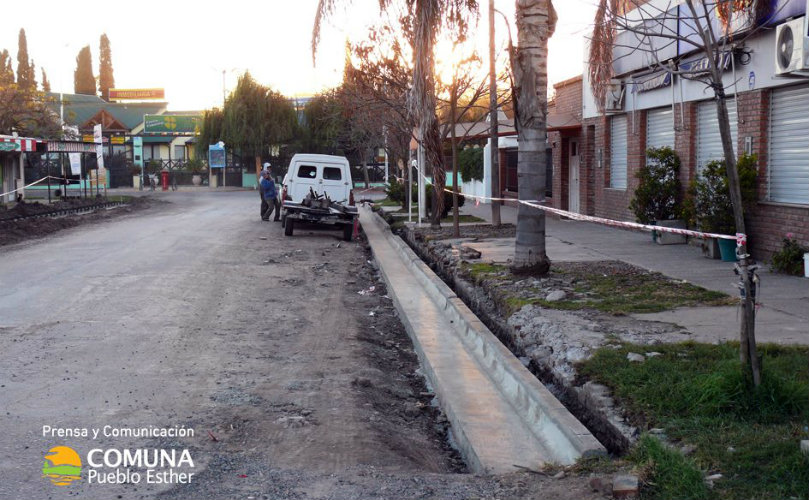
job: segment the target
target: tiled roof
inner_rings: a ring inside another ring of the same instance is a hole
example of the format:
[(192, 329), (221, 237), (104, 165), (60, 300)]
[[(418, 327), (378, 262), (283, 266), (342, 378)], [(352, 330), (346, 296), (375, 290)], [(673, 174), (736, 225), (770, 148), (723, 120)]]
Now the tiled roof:
[[(131, 130), (141, 124), (145, 114), (160, 114), (166, 110), (167, 102), (109, 103), (97, 96), (76, 94), (64, 94), (64, 120), (69, 124), (81, 127), (102, 109), (113, 115), (119, 121), (125, 125)], [(48, 95), (51, 99), (50, 106), (58, 115), (60, 111), (60, 93), (49, 93)]]

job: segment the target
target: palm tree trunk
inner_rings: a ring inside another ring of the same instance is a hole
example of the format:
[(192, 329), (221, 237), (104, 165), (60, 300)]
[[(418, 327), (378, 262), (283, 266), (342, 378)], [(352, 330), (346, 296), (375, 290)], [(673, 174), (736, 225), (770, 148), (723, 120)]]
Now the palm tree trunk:
[(413, 86), (411, 96), (411, 105), (422, 134), (422, 141), (425, 153), (426, 164), (430, 166), (433, 176), (433, 209), (431, 215), (431, 227), (439, 227), (443, 206), (446, 171), (445, 173), (438, 122), (436, 115), (434, 56), (433, 50), (441, 8), (438, 0), (416, 0), (415, 33), (415, 57), (413, 75)]
[(458, 192), (458, 168), (457, 155), (456, 132), (455, 128), (456, 124), (457, 94), (457, 77), (453, 75), (453, 80), (450, 99), (451, 99), (450, 121), (451, 129), (451, 144), (452, 162), (453, 184), (452, 201), (453, 199), (453, 223), (454, 229), (453, 234), (456, 238), (460, 238), (459, 217)]
[[(555, 17), (550, 0), (516, 0), (516, 17), (518, 33), (518, 47), (511, 55), (515, 86), (514, 90), (516, 121), (518, 132), (518, 194), (520, 200), (543, 202), (545, 198), (547, 90), (547, 40), (552, 32)], [(543, 211), (520, 204), (518, 211), (517, 230), (513, 268), (515, 272), (525, 272), (542, 275), (549, 271), (550, 265), (545, 246), (545, 215)]]

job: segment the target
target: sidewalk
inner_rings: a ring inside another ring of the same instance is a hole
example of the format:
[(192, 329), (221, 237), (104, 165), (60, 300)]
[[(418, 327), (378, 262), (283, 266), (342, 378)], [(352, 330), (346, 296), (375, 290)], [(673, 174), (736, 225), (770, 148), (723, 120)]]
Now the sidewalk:
[[(690, 245), (673, 245), (663, 246), (653, 243), (649, 234), (603, 226), (591, 223), (558, 219), (550, 215), (546, 220), (546, 238), (547, 252), (552, 261), (618, 260), (677, 279), (684, 280), (711, 290), (738, 296), (737, 277), (733, 271), (733, 264), (704, 258), (698, 248)], [(794, 343), (809, 344), (809, 279), (771, 273), (766, 264), (762, 264), (759, 274), (761, 281), (759, 300), (761, 304), (757, 319), (757, 339), (763, 342)], [(645, 319), (675, 323), (696, 333), (701, 332), (700, 338), (735, 339), (738, 335), (738, 312), (736, 307), (722, 308), (686, 308), (675, 311), (634, 316)], [(486, 244), (474, 243), (470, 245), (482, 252), (482, 259), (503, 262), (512, 258), (514, 239), (489, 240)], [(482, 204), (477, 206), (471, 203), (461, 207), (461, 213), (472, 215), (491, 221), (491, 206)], [(517, 208), (509, 206), (501, 206), (501, 222), (516, 224)]]

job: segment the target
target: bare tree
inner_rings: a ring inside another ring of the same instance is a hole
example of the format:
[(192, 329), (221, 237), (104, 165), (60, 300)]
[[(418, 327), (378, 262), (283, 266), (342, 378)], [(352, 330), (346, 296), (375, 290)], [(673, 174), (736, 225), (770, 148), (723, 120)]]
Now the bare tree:
[[(734, 49), (742, 47), (745, 40), (758, 31), (767, 17), (773, 15), (770, 2), (743, 2), (731, 0), (705, 0), (698, 2), (687, 0), (678, 8), (674, 3), (661, 7), (659, 3), (648, 3), (642, 0), (600, 0), (591, 45), (589, 73), (593, 94), (603, 107), (607, 86), (613, 75), (614, 51), (619, 51), (622, 57), (640, 56), (647, 59), (650, 70), (663, 71), (684, 79), (702, 82), (713, 92), (737, 235), (746, 234), (743, 202), (727, 107), (723, 71)], [(751, 260), (744, 242), (741, 247), (739, 265), (744, 288), (743, 317), (740, 330), (740, 360), (750, 368), (755, 386), (759, 385), (761, 377), (755, 339), (755, 308), (750, 270)], [(680, 56), (702, 56), (704, 64), (681, 64)], [(663, 56), (674, 47), (689, 47), (684, 55), (681, 50), (674, 51), (675, 57)]]
[[(456, 31), (459, 40), (464, 40), (470, 17), (476, 18), (478, 6), (476, 0), (406, 0), (406, 4), (412, 15), (413, 47), (413, 79), (408, 104), (420, 131), (420, 140), (426, 152), (426, 160), (433, 174), (433, 202), (434, 212), (431, 219), (431, 226), (440, 227), (440, 218), (443, 207), (443, 190), (445, 186), (445, 172), (436, 112), (436, 85), (434, 47), (437, 35), (442, 27), (448, 27)], [(312, 41), (313, 57), (319, 41), (321, 25), (324, 19), (333, 13), (338, 0), (319, 0), (315, 19)], [(383, 11), (393, 1), (389, 0), (380, 0), (380, 7)]]

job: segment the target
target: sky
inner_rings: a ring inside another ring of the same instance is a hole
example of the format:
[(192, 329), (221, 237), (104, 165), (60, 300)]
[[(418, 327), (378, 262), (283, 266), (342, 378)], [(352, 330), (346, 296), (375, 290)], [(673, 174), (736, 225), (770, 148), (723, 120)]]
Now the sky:
[[(41, 81), (40, 67), (45, 69), (53, 91), (72, 92), (76, 55), (83, 46), (90, 45), (95, 73), (98, 77), (99, 37), (105, 32), (110, 40), (116, 88), (163, 88), (171, 111), (207, 109), (222, 104), (224, 70), (224, 88), (227, 93), (234, 87), (238, 76), (248, 69), (256, 80), (288, 96), (308, 95), (340, 84), (347, 37), (355, 41), (362, 37), (368, 26), (379, 19), (378, 0), (354, 0), (349, 7), (338, 9), (324, 26), (316, 67), (312, 62), (310, 43), (317, 0), (230, 0), (226, 2), (171, 0), (143, 0), (131, 3), (105, 2), (87, 0), (79, 4), (52, 0), (33, 0), (4, 20), (0, 36), (0, 48), (9, 50), (16, 71), (19, 29), (25, 29), (29, 55), (37, 66), (37, 81)], [(582, 70), (584, 38), (589, 32), (595, 10), (595, 0), (556, 0), (554, 4), (559, 16), (556, 32), (549, 44), (549, 80), (555, 82), (580, 74)], [(483, 46), (487, 36), (487, 2), (482, 1), (480, 25), (476, 30)], [(495, 7), (509, 17), (516, 38), (513, 22), (514, 0), (496, 0)], [(503, 18), (497, 20), (498, 38), (505, 39)]]

